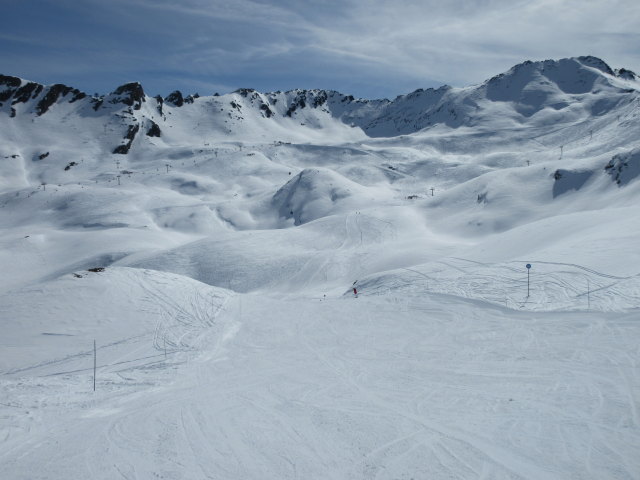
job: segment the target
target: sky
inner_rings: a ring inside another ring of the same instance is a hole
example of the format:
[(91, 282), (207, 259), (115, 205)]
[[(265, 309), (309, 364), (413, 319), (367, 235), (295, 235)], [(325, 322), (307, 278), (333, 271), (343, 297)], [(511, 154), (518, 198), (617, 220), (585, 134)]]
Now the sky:
[(640, 73), (640, 3), (636, 0), (422, 0), (0, 0), (2, 19), (0, 34), (0, 73), (25, 78), (45, 84), (63, 83), (90, 93), (108, 93), (123, 83), (139, 80), (148, 95), (166, 95), (174, 90), (205, 95), (227, 93), (243, 86), (265, 91), (311, 88), (331, 89), (363, 98), (392, 98), (419, 88), (475, 85), (524, 61), (592, 55), (602, 58), (613, 68), (625, 67)]

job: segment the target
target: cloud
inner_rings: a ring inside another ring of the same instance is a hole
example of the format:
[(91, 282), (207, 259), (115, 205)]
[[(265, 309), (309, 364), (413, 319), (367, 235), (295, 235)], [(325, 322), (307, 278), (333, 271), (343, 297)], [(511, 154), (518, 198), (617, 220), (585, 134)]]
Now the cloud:
[[(447, 0), (367, 0), (180, 0), (25, 0), (11, 5), (0, 42), (0, 64), (30, 72), (45, 64), (52, 71), (70, 71), (89, 79), (93, 71), (104, 82), (106, 73), (115, 86), (122, 79), (138, 78), (151, 90), (165, 89), (169, 81), (178, 81), (174, 88), (189, 90), (195, 86), (252, 86), (261, 90), (295, 88), (332, 88), (362, 96), (393, 96), (415, 88), (449, 84), (463, 86), (482, 81), (522, 61), (590, 54), (599, 56), (616, 67), (640, 68), (640, 5), (630, 0), (593, 1), (559, 0)], [(32, 41), (24, 34), (27, 22)]]

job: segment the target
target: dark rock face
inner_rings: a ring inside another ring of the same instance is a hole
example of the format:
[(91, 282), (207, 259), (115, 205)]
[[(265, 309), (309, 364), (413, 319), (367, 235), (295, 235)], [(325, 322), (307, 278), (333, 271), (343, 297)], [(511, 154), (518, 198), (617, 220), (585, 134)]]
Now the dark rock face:
[(151, 127), (147, 130), (146, 135), (150, 137), (160, 137), (161, 135), (161, 130), (159, 126), (159, 125), (152, 121), (151, 122)]
[(10, 76), (0, 75), (0, 88), (5, 87), (0, 93), (0, 102), (6, 101), (13, 96), (14, 92), (21, 85), (21, 81), (19, 78)]
[(164, 100), (168, 103), (173, 105), (177, 107), (181, 107), (184, 103), (184, 99), (182, 94), (178, 89), (167, 96)]
[(157, 102), (157, 110), (159, 114), (163, 116), (163, 99), (160, 95), (156, 95), (158, 96), (154, 97)]
[[(36, 99), (44, 89), (45, 93), (38, 103), (35, 108), (35, 112), (39, 116), (47, 112), (52, 105), (57, 102), (60, 98), (72, 93), (73, 95), (69, 102), (69, 104), (86, 97), (85, 93), (71, 87), (61, 84), (56, 84), (45, 89), (43, 85), (33, 82), (28, 82), (23, 85), (21, 80), (15, 77), (0, 75), (0, 87), (5, 86), (7, 88), (0, 92), (0, 103), (13, 98), (12, 105), (19, 103), (26, 103), (30, 100)], [(13, 108), (11, 116), (15, 116)]]
[(188, 96), (184, 98), (184, 103), (193, 104), (195, 100), (196, 99), (200, 97), (201, 96), (197, 93), (196, 93), (192, 95), (188, 95)]
[(240, 95), (244, 98), (245, 98), (250, 94), (256, 92), (256, 90), (255, 89), (247, 88), (241, 88), (233, 92)]
[(263, 102), (260, 106), (260, 109), (263, 113), (265, 117), (269, 118), (273, 116), (274, 114), (274, 112), (270, 109), (268, 105), (264, 103)]
[(10, 118), (14, 118), (16, 116), (16, 112), (15, 108), (11, 107), (11, 109)]
[(141, 109), (141, 103), (145, 101), (145, 94), (141, 84), (137, 82), (133, 82), (122, 85), (115, 90), (112, 94), (121, 97), (113, 100), (112, 103), (122, 103), (137, 110)]
[(44, 153), (39, 155), (38, 158), (39, 160), (43, 160), (45, 158), (49, 156), (50, 152), (46, 152)]
[(623, 68), (616, 70), (616, 76), (627, 80), (637, 80), (637, 76), (633, 71)]
[(104, 101), (104, 100), (102, 97), (96, 98), (95, 97), (91, 99), (91, 101), (93, 105), (92, 107), (94, 111), (97, 111), (102, 105)]
[(0, 85), (3, 85), (9, 87), (16, 88), (20, 86), (21, 85), (21, 81), (19, 78), (11, 76), (0, 75)]
[(29, 99), (34, 99), (40, 94), (44, 87), (41, 85), (33, 82), (29, 82), (19, 88), (14, 92), (13, 96), (14, 100), (13, 100), (12, 104), (21, 103), (26, 103)]
[(292, 117), (293, 113), (299, 108), (305, 108), (306, 104), (304, 96), (304, 92), (303, 92), (296, 97), (285, 114), (286, 116), (291, 117)]
[(80, 91), (76, 89), (75, 89), (71, 91), (75, 94), (74, 95), (70, 101), (69, 102), (69, 103), (73, 103), (86, 97), (87, 95), (83, 92)]
[(614, 75), (613, 71), (608, 64), (599, 58), (591, 56), (582, 56), (577, 58), (582, 64), (587, 66), (596, 68), (605, 73), (610, 75)]
[(130, 149), (134, 139), (139, 130), (140, 126), (139, 124), (135, 124), (129, 126), (124, 138), (124, 139), (128, 141), (124, 144), (116, 147), (113, 152), (115, 154), (127, 154)]
[(73, 98), (70, 101), (70, 103), (85, 97), (87, 95), (82, 92), (62, 84), (56, 84), (50, 87), (49, 87), (46, 93), (36, 106), (36, 114), (40, 116), (48, 111), (48, 110), (60, 97), (64, 97), (70, 93), (74, 94)]
[(314, 99), (312, 104), (314, 108), (316, 108), (323, 105), (327, 102), (328, 97), (326, 92), (325, 91), (321, 91)]

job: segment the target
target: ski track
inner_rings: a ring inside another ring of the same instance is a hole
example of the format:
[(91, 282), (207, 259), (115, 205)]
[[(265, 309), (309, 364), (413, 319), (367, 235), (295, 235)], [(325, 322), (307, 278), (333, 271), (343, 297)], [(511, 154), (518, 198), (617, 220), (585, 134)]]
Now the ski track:
[[(584, 477), (633, 478), (640, 464), (632, 452), (640, 446), (637, 400), (639, 379), (635, 370), (639, 350), (631, 348), (637, 324), (594, 312), (584, 319), (576, 315), (558, 323), (550, 312), (518, 312), (497, 308), (488, 314), (473, 303), (460, 303), (454, 311), (434, 294), (377, 297), (370, 292), (360, 298), (334, 298), (321, 302), (236, 294), (231, 301), (195, 294), (178, 304), (149, 287), (144, 291), (161, 316), (154, 330), (123, 343), (132, 347), (103, 366), (97, 392), (70, 392), (57, 378), (86, 378), (90, 372), (56, 372), (41, 386), (21, 383), (30, 370), (11, 373), (12, 388), (1, 411), (4, 423), (17, 421), (15, 406), (35, 401), (39, 392), (50, 390), (50, 402), (32, 407), (43, 426), (7, 435), (0, 459), (13, 479), (32, 478), (24, 462), (39, 466), (59, 478), (281, 478), (395, 478), (402, 475), (474, 478), (553, 478)], [(173, 357), (165, 362), (157, 342), (170, 331)], [(137, 356), (147, 348), (161, 356), (158, 361)], [(90, 439), (77, 454), (75, 438)], [(112, 383), (122, 371), (127, 373), (125, 382)], [(62, 457), (50, 457), (54, 444)], [(420, 270), (405, 269), (422, 279)]]

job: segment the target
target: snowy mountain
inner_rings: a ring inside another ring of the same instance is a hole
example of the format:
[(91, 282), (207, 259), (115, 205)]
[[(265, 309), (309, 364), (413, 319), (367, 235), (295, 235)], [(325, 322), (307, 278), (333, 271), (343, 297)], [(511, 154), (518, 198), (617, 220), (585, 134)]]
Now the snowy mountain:
[[(640, 80), (630, 69), (613, 69), (594, 56), (521, 63), (479, 85), (420, 90), (388, 100), (366, 100), (324, 89), (262, 93), (248, 88), (209, 97), (175, 91), (165, 97), (148, 95), (140, 83), (126, 83), (107, 95), (90, 95), (66, 85), (44, 85), (11, 76), (0, 76), (0, 342), (0, 464), (6, 478), (637, 478), (640, 442), (638, 352), (640, 293)], [(93, 388), (93, 340), (97, 359), (96, 392)]]

